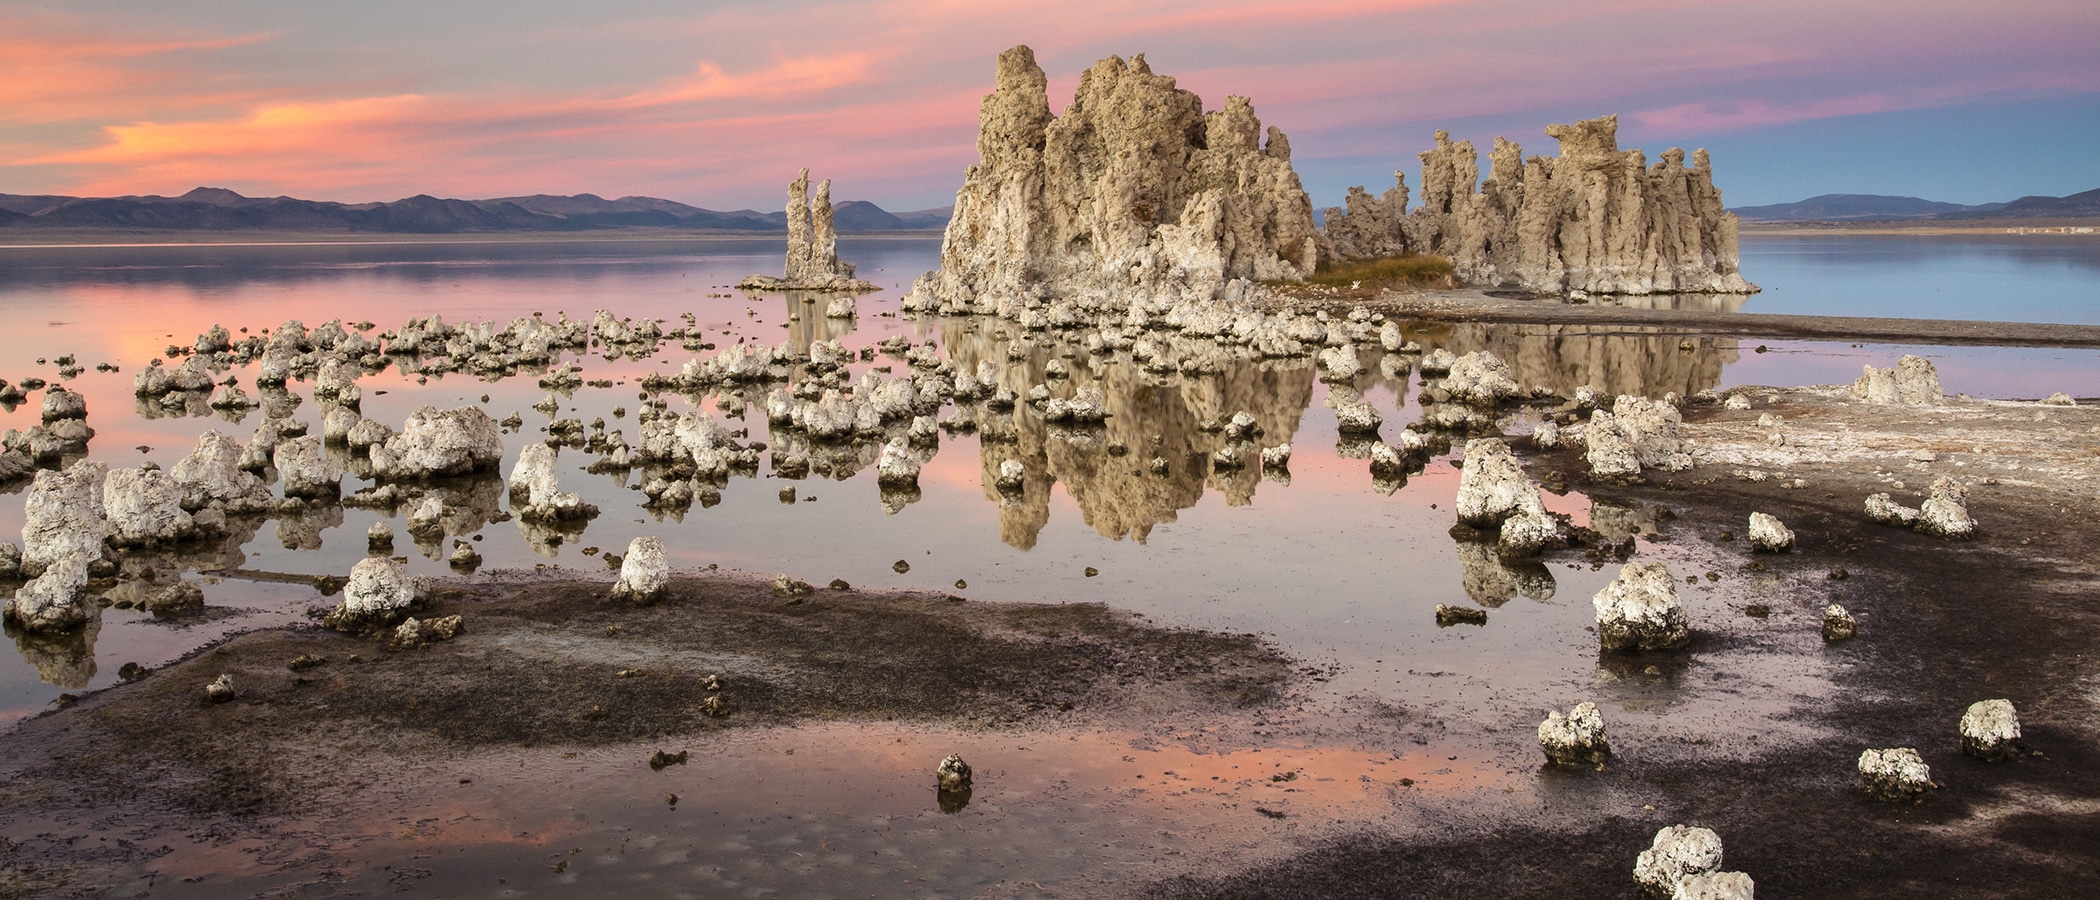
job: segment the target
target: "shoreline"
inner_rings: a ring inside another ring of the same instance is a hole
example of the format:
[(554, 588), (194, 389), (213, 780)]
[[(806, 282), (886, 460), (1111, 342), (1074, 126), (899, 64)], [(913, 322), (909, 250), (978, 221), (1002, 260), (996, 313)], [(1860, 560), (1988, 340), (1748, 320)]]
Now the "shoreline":
[(1817, 236), (1900, 236), (1989, 235), (2045, 237), (2100, 237), (2100, 218), (2033, 218), (1954, 222), (1927, 220), (1910, 220), (1881, 222), (1851, 221), (1745, 222), (1738, 227), (1741, 238)]
[[(786, 241), (786, 232), (739, 232), (727, 231), (597, 230), (585, 232), (491, 232), (432, 234), (315, 232), (253, 232), (125, 231), (94, 229), (56, 229), (46, 232), (0, 228), (0, 250), (61, 248), (89, 248), (253, 246), (404, 245), (651, 242), (667, 243), (760, 240)], [(840, 240), (917, 240), (940, 239), (941, 230), (841, 233)], [(41, 240), (20, 240), (27, 237), (48, 238)]]

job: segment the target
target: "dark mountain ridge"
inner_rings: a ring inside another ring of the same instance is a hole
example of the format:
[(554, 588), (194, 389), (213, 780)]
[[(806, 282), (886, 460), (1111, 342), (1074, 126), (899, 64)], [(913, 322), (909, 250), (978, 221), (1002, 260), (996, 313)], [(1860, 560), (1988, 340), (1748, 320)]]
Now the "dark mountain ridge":
[[(152, 195), (103, 198), (0, 194), (0, 228), (31, 228), (388, 233), (448, 233), (593, 230), (652, 228), (706, 231), (775, 233), (786, 231), (786, 212), (715, 211), (657, 198), (631, 196), (609, 201), (593, 194), (525, 196), (466, 201), (421, 195), (384, 203), (347, 204), (285, 197), (255, 198), (222, 188), (200, 187), (176, 197)], [(840, 233), (869, 233), (939, 229), (946, 225), (949, 209), (892, 214), (867, 201), (845, 201), (835, 206), (835, 220)]]
[(2086, 218), (2100, 216), (2100, 188), (2062, 197), (2029, 196), (2008, 202), (1966, 205), (1926, 200), (1918, 197), (1863, 194), (1826, 194), (1791, 203), (1731, 208), (1745, 222), (1855, 221), (1860, 222), (2034, 218)]

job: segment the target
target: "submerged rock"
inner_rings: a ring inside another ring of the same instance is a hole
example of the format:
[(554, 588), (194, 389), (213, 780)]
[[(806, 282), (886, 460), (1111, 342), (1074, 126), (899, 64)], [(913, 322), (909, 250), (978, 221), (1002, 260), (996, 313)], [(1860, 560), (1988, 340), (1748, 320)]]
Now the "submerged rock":
[(1557, 711), (1550, 711), (1546, 719), (1538, 726), (1537, 735), (1545, 756), (1552, 764), (1570, 766), (1604, 763), (1610, 755), (1603, 719), (1594, 703), (1585, 701), (1572, 708), (1566, 716)]
[(1435, 622), (1441, 628), (1461, 624), (1484, 626), (1488, 620), (1487, 611), (1468, 607), (1439, 604), (1434, 608)]
[(323, 619), (327, 627), (346, 632), (361, 633), (394, 626), (407, 616), (416, 601), (414, 586), (403, 564), (388, 558), (373, 557), (359, 561), (352, 569), (344, 589), (344, 600)]
[(1858, 759), (1858, 767), (1863, 787), (1870, 796), (1886, 801), (1896, 801), (1916, 798), (1936, 786), (1931, 782), (1929, 769), (1915, 749), (1911, 748), (1878, 749), (1865, 750)]
[(1767, 553), (1777, 553), (1791, 550), (1795, 541), (1795, 534), (1777, 518), (1763, 512), (1754, 512), (1749, 515), (1748, 536), (1754, 550)]
[(1670, 897), (1680, 881), (1686, 877), (1717, 871), (1723, 863), (1723, 845), (1718, 834), (1708, 828), (1680, 825), (1672, 825), (1658, 830), (1649, 848), (1638, 855), (1633, 875), (1643, 900), (1659, 900)]
[(661, 540), (652, 536), (633, 538), (621, 561), (619, 578), (612, 588), (611, 595), (614, 600), (644, 604), (654, 603), (662, 597), (670, 579), (670, 569)]
[(1977, 702), (1968, 707), (1959, 723), (1962, 750), (1966, 754), (1983, 760), (2000, 760), (2017, 754), (2021, 735), (2021, 729), (2015, 708), (2009, 699), (1991, 699)]
[(1676, 597), (1676, 581), (1664, 563), (1637, 561), (1625, 565), (1615, 580), (1593, 597), (1599, 641), (1604, 650), (1649, 650), (1676, 649), (1688, 645), (1690, 638), (1687, 619)]

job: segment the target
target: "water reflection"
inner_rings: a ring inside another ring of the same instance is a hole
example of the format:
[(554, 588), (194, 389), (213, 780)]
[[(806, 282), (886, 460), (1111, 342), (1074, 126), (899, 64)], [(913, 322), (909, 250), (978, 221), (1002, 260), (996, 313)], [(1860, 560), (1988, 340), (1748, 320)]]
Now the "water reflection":
[(1513, 379), (1523, 388), (1544, 387), (1561, 397), (1569, 397), (1580, 387), (1589, 386), (1606, 396), (1625, 394), (1658, 397), (1673, 391), (1683, 397), (1721, 385), (1723, 369), (1741, 358), (1735, 338), (1691, 337), (1657, 328), (1575, 325), (1503, 325), (1457, 324), (1422, 328), (1419, 338), (1425, 345), (1446, 349), (1456, 355), (1478, 350), (1490, 351), (1511, 365)]

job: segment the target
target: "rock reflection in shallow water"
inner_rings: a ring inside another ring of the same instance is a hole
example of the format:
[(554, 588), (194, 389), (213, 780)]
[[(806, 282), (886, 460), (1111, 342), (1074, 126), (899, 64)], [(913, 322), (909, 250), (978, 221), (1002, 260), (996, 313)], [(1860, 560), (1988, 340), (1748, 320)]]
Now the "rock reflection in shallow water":
[(37, 670), (39, 679), (44, 683), (63, 689), (73, 690), (87, 687), (98, 670), (94, 655), (94, 645), (102, 625), (99, 606), (82, 627), (63, 631), (40, 633), (18, 629), (11, 621), (4, 625), (5, 633), (14, 640), (21, 657)]
[(1457, 544), (1458, 558), (1463, 570), (1463, 589), (1471, 600), (1487, 608), (1498, 608), (1519, 596), (1541, 601), (1551, 599), (1555, 592), (1556, 583), (1550, 571), (1538, 560), (1512, 560), (1504, 558), (1493, 543), (1459, 540)]
[(1523, 391), (1544, 386), (1560, 397), (1572, 397), (1577, 388), (1588, 385), (1607, 397), (1626, 394), (1659, 398), (1671, 391), (1685, 397), (1720, 385), (1724, 367), (1740, 359), (1735, 339), (1691, 338), (1692, 350), (1684, 350), (1685, 335), (1654, 328), (1560, 325), (1461, 324), (1426, 328), (1419, 336), (1424, 343), (1461, 355), (1478, 350), (1490, 351), (1510, 365), (1512, 377)]
[[(940, 323), (942, 345), (959, 371), (974, 371), (986, 360), (998, 367), (999, 387), (1022, 397), (1039, 384), (1049, 387), (1052, 398), (1069, 399), (1088, 387), (1100, 390), (1110, 416), (1098, 427), (1052, 426), (1025, 404), (1009, 416), (983, 411), (977, 419), (983, 450), (981, 481), (986, 498), (1000, 504), (1002, 541), (1020, 549), (1032, 547), (1049, 520), (1049, 482), (1062, 482), (1088, 525), (1107, 538), (1145, 540), (1152, 527), (1199, 503), (1208, 481), (1233, 505), (1250, 504), (1260, 477), (1258, 448), (1290, 442), (1311, 400), (1315, 370), (1306, 359), (1271, 360), (1217, 353), (1207, 356), (1196, 374), (1146, 373), (1118, 351), (1090, 354), (1084, 337), (1064, 344), (1049, 336), (1016, 339), (1009, 323), (987, 318), (950, 318)], [(1221, 423), (1242, 411), (1252, 414), (1259, 438), (1234, 442), (1218, 430), (1203, 431), (1204, 422)], [(999, 465), (1009, 459), (1020, 462), (1028, 474), (1023, 491), (1003, 498), (995, 486)], [(1217, 451), (1236, 442), (1249, 465), (1213, 477), (1209, 461)], [(1049, 362), (1067, 352), (1066, 377), (1050, 379)], [(1165, 475), (1150, 473), (1143, 462), (1156, 456), (1170, 461)], [(1127, 455), (1112, 455), (1110, 446), (1127, 447)]]

